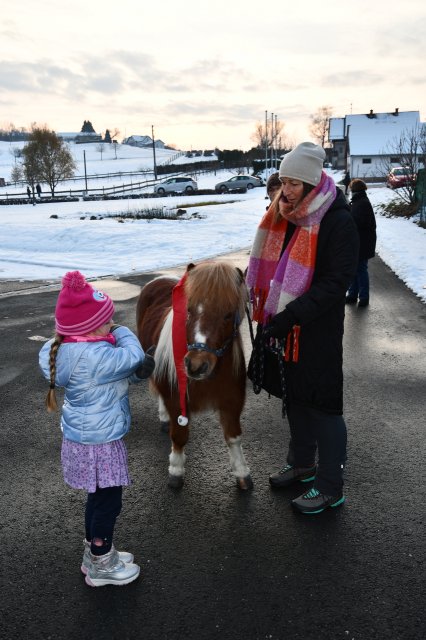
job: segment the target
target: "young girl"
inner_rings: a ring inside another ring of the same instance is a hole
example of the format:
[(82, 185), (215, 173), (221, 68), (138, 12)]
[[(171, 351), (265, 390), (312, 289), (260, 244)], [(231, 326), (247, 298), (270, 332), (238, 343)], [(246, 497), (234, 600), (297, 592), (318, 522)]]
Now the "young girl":
[(84, 551), (81, 569), (89, 586), (126, 585), (138, 577), (141, 568), (133, 561), (133, 554), (116, 551), (113, 544), (114, 526), (122, 506), (122, 487), (130, 484), (126, 448), (122, 439), (130, 427), (130, 411), (128, 395), (128, 382), (137, 382), (151, 374), (155, 364), (154, 359), (143, 351), (137, 338), (128, 328), (113, 324), (114, 304), (109, 296), (92, 288), (79, 271), (73, 271), (64, 276), (55, 311), (56, 337), (44, 345), (39, 354), (40, 367), (50, 386), (46, 401), (48, 411), (56, 411), (55, 385), (65, 389), (61, 420), (63, 435), (61, 458), (65, 483), (74, 488), (88, 491), (85, 513), (85, 530)]

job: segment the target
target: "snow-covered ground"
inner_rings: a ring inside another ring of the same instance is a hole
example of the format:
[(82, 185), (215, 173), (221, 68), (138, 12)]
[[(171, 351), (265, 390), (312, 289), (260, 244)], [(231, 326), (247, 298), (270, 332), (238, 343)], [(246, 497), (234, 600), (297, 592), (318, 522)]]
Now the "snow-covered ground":
[[(240, 195), (186, 196), (108, 201), (51, 203), (36, 205), (0, 206), (0, 279), (14, 280), (58, 279), (68, 270), (79, 269), (89, 278), (162, 269), (242, 249), (251, 245), (258, 224), (267, 204), (265, 188), (257, 188)], [(376, 212), (378, 234), (377, 253), (422, 301), (426, 302), (426, 231), (408, 219), (383, 217), (379, 212), (379, 205), (397, 196), (384, 186), (372, 187), (367, 192)], [(108, 149), (109, 157), (104, 152), (102, 161), (95, 148), (85, 152), (90, 158), (87, 174), (100, 174), (109, 171), (128, 171), (152, 167), (152, 150), (142, 150), (119, 145), (116, 161), (114, 148)], [(108, 216), (159, 206), (163, 206), (167, 209), (186, 208), (188, 214), (179, 220), (142, 220), (126, 219), (122, 222)], [(197, 175), (199, 189), (212, 188), (218, 182), (230, 176), (231, 172), (216, 172)], [(9, 152), (9, 143), (0, 143), (0, 175), (9, 178), (14, 159)], [(332, 173), (336, 181), (340, 180), (341, 173)], [(11, 192), (9, 187), (2, 187), (0, 193)], [(78, 175), (82, 175), (80, 157)], [(91, 215), (102, 219), (90, 220)], [(44, 194), (48, 189), (42, 184)], [(77, 182), (73, 188), (82, 185)], [(189, 159), (182, 157), (181, 162)]]

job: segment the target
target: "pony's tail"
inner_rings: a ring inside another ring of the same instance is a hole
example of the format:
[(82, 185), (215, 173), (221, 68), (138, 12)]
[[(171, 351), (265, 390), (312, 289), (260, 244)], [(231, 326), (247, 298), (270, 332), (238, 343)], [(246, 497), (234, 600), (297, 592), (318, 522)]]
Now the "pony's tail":
[(50, 378), (50, 387), (46, 397), (45, 404), (48, 412), (53, 412), (57, 411), (58, 407), (56, 397), (55, 388), (56, 366), (56, 360), (57, 352), (63, 340), (63, 336), (56, 334), (53, 342), (51, 346), (49, 358)]

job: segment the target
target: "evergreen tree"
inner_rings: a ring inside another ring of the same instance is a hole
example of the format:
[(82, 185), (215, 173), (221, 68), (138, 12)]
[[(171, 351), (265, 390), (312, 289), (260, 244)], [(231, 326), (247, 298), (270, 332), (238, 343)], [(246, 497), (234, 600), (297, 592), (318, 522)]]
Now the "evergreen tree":
[(84, 133), (96, 133), (90, 120), (84, 120), (83, 127), (82, 125), (81, 132)]
[(106, 143), (110, 143), (112, 142), (111, 135), (109, 129), (106, 129), (104, 138), (104, 142)]

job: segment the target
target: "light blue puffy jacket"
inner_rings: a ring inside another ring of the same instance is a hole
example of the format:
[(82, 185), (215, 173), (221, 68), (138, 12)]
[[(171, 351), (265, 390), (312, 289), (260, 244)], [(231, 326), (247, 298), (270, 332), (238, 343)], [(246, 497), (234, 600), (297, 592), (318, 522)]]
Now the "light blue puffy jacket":
[[(65, 388), (61, 420), (61, 428), (66, 439), (85, 444), (93, 444), (104, 443), (119, 439), (129, 431), (131, 419), (128, 392), (129, 382), (141, 381), (134, 373), (135, 369), (142, 364), (145, 354), (137, 338), (128, 328), (121, 326), (114, 330), (115, 345), (105, 341), (68, 343), (61, 344), (57, 352), (56, 363), (56, 386)], [(50, 380), (49, 356), (52, 339), (42, 347), (39, 356), (39, 365), (46, 379)]]

